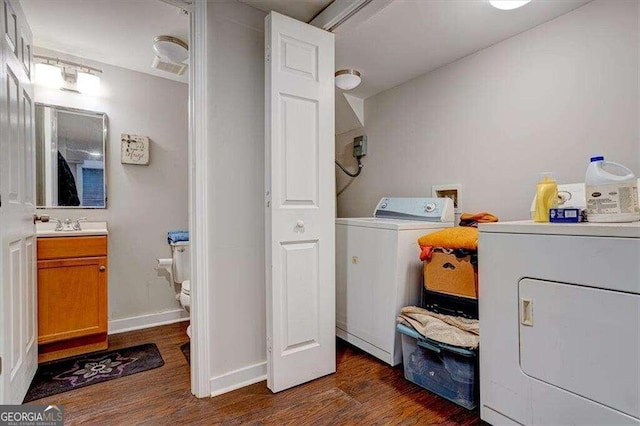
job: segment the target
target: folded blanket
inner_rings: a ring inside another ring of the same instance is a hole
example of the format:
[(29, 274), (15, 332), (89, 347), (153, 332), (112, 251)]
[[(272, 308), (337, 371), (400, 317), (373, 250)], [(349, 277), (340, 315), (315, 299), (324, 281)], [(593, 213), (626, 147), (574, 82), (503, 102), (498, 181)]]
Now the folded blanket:
[(477, 250), (478, 240), (478, 232), (477, 228), (469, 227), (454, 227), (424, 235), (418, 239), (418, 244), (422, 247), (435, 247), (449, 249), (458, 249)]
[(422, 308), (413, 306), (403, 307), (397, 319), (397, 322), (413, 328), (422, 335), (428, 338), (436, 341), (454, 346), (476, 349), (479, 344), (479, 321), (474, 319), (470, 319), (435, 313)]
[(460, 218), (459, 226), (476, 227), (478, 223), (487, 223), (498, 222), (498, 217), (488, 212), (474, 213), (463, 213)]
[(170, 244), (178, 242), (187, 241), (189, 241), (189, 232), (187, 231), (169, 231), (167, 235), (168, 235), (168, 243)]

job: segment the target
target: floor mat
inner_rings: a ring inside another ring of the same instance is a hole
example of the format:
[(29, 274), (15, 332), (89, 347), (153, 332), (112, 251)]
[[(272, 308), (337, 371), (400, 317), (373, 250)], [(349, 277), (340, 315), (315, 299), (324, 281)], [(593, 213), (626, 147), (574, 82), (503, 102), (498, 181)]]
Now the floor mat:
[(186, 359), (188, 364), (190, 365), (190, 342), (188, 342), (180, 346), (180, 348), (183, 354)]
[(49, 362), (40, 364), (25, 398), (24, 403), (75, 389), (157, 368), (165, 364), (156, 344), (144, 344), (137, 346), (110, 351), (97, 352)]

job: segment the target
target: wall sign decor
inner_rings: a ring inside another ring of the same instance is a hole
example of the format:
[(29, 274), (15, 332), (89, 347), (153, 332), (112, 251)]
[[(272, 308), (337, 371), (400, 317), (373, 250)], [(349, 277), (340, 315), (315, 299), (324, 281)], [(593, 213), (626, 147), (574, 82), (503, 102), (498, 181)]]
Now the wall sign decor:
[(149, 165), (149, 137), (144, 136), (125, 134), (121, 134), (121, 164)]

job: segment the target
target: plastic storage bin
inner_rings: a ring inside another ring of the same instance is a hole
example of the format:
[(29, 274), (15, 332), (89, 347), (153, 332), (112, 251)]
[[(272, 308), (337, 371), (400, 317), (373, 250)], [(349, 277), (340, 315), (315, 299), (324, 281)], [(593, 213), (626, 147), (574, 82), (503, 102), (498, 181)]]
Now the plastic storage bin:
[(478, 401), (479, 388), (478, 371), (478, 351), (444, 344), (425, 338), (414, 330), (399, 323), (396, 328), (402, 335), (402, 344), (404, 371), (405, 378), (414, 383), (469, 410), (476, 408)]

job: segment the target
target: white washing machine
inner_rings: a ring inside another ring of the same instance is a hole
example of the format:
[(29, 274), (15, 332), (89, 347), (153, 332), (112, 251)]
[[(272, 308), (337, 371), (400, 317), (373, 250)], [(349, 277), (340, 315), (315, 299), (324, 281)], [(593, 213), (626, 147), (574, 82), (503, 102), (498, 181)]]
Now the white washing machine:
[(418, 238), (424, 234), (453, 226), (454, 208), (451, 199), (435, 198), (382, 198), (371, 218), (336, 218), (336, 335), (346, 341), (393, 366), (402, 362), (401, 341), (395, 330), (396, 317), (402, 307), (419, 304), (422, 279), (422, 264), (419, 258)]
[(491, 424), (554, 425), (582, 424), (607, 425), (640, 425), (640, 222), (630, 223), (537, 224), (530, 221), (480, 224), (479, 229), (479, 286), (481, 418)]

